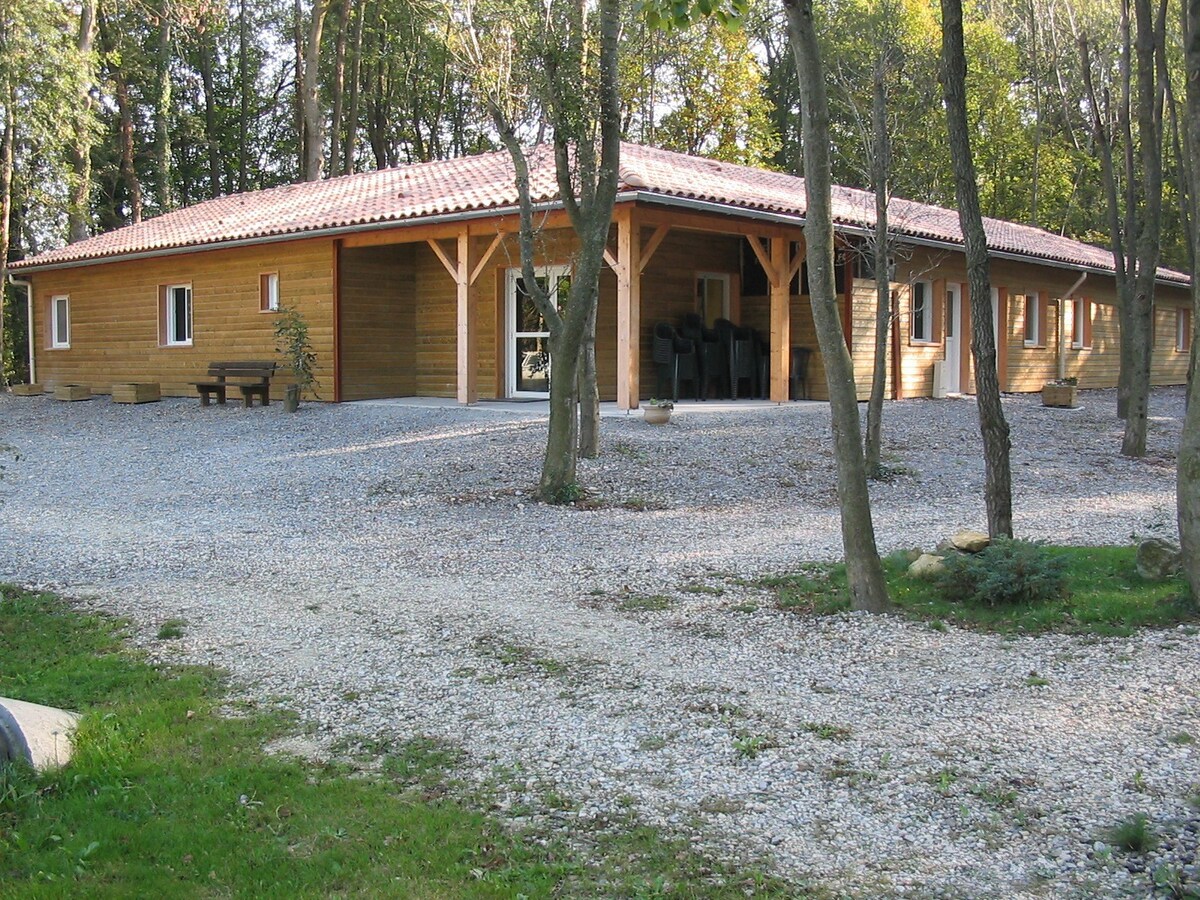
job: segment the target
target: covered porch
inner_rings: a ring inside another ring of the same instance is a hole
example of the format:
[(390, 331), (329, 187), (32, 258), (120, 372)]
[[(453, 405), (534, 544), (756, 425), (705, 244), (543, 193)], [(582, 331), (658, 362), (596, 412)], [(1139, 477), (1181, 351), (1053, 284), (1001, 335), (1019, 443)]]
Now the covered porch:
[[(337, 243), (337, 399), (352, 400), (388, 397), (439, 397), (469, 405), (484, 400), (534, 400), (548, 390), (544, 325), (522, 290), (516, 216), (491, 216), (452, 224), (413, 226), (347, 236)], [(739, 389), (738, 397), (761, 396), (774, 404), (790, 401), (792, 348), (811, 349), (805, 397), (827, 398), (803, 272), (805, 240), (802, 227), (757, 219), (630, 201), (617, 205), (600, 285), (596, 353), (601, 398), (624, 412), (659, 392), (652, 342), (656, 324), (680, 325), (689, 314), (710, 326), (718, 317), (754, 331), (765, 349), (763, 390)], [(563, 213), (555, 211), (539, 215), (538, 278), (569, 278), (577, 245)], [(853, 275), (849, 254), (843, 253), (838, 271), (844, 330), (851, 336)], [(708, 393), (710, 404), (724, 399), (716, 389)]]

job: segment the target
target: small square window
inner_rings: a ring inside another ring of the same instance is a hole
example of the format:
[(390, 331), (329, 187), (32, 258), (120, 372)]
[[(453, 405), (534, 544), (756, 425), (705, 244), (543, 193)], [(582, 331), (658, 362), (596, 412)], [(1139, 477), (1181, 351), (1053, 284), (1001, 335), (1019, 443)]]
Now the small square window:
[(1024, 300), (1024, 342), (1026, 347), (1035, 347), (1040, 346), (1042, 329), (1040, 299), (1038, 294), (1035, 292), (1026, 294)]
[(51, 315), (50, 319), (51, 331), (51, 347), (57, 349), (70, 348), (70, 326), (69, 297), (65, 295), (51, 297)]
[(260, 310), (265, 311), (278, 311), (280, 306), (279, 281), (279, 273), (265, 273), (260, 276)]
[(911, 289), (911, 339), (915, 342), (933, 342), (932, 330), (933, 310), (932, 283), (926, 281), (913, 282)]
[(162, 305), (163, 339), (162, 343), (167, 346), (191, 346), (193, 337), (192, 326), (192, 289), (190, 285), (170, 285), (163, 289)]

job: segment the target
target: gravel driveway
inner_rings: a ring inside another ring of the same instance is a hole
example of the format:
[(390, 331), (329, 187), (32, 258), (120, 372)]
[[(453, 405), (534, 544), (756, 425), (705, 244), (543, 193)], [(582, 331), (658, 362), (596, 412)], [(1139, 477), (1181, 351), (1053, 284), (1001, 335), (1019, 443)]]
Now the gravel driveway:
[[(280, 409), (202, 408), (192, 399), (134, 407), (0, 396), (0, 441), (20, 450), (0, 481), (0, 579), (50, 587), (132, 618), (156, 656), (224, 665), (251, 696), (284, 700), (314, 725), (318, 742), (353, 736), (444, 737), (467, 750), (466, 774), (485, 782), (504, 772), (501, 807), (515, 815), (532, 804), (540, 823), (602, 819), (628, 808), (737, 860), (766, 856), (779, 874), (867, 896), (1120, 896), (1150, 891), (1150, 875), (1103, 844), (1106, 829), (1133, 813), (1147, 813), (1165, 838), (1160, 860), (1195, 876), (1197, 813), (1186, 801), (1200, 779), (1196, 745), (1178, 736), (1200, 734), (1200, 639), (1192, 628), (1103, 640), (1058, 636), (1007, 639), (854, 614), (814, 620), (774, 610), (748, 579), (839, 555), (828, 410), (818, 404), (717, 413), (682, 407), (668, 428), (649, 428), (637, 417), (604, 419), (604, 457), (580, 468), (597, 510), (549, 508), (531, 502), (546, 426), (536, 415), (381, 404), (308, 405), (292, 418)], [(1034, 396), (1005, 398), (1013, 433), (1016, 528), (1021, 536), (1063, 542), (1126, 543), (1132, 534), (1174, 537), (1174, 461), (1183, 391), (1156, 391), (1148, 459), (1122, 460), (1112, 392), (1083, 392), (1081, 410), (1045, 410)], [(982, 466), (972, 401), (916, 401), (889, 404), (885, 412), (886, 459), (898, 477), (872, 489), (881, 550), (930, 546), (960, 526), (983, 526)], [(169, 617), (186, 621), (183, 639), (158, 642), (157, 627)], [(567, 810), (545, 808), (549, 790), (569, 799)]]

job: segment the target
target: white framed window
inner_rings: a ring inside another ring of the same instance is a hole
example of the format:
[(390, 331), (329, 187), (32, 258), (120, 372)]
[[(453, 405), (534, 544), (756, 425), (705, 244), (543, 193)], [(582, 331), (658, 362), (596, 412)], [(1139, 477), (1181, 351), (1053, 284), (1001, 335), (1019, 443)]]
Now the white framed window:
[(929, 343), (934, 341), (933, 330), (933, 298), (932, 283), (928, 281), (917, 281), (911, 285), (911, 295), (910, 335), (913, 342)]
[(1191, 346), (1191, 310), (1181, 307), (1176, 309), (1176, 321), (1175, 325), (1176, 337), (1175, 348), (1178, 353), (1190, 352)]
[(1038, 292), (1030, 292), (1024, 296), (1024, 343), (1026, 347), (1035, 347), (1040, 346), (1043, 329), (1043, 325), (1041, 321), (1041, 311), (1040, 298)]
[(278, 311), (280, 306), (279, 281), (279, 273), (265, 273), (260, 276), (260, 307), (262, 311), (267, 312)]
[(191, 346), (193, 341), (192, 318), (192, 288), (190, 284), (167, 285), (164, 290), (162, 322), (165, 326), (163, 340), (164, 346)]
[(1084, 299), (1074, 299), (1072, 303), (1072, 340), (1071, 345), (1073, 349), (1085, 349), (1088, 345), (1088, 334), (1090, 322), (1090, 302)]
[(70, 347), (70, 322), (69, 295), (56, 295), (51, 298), (50, 307), (51, 349), (65, 349)]

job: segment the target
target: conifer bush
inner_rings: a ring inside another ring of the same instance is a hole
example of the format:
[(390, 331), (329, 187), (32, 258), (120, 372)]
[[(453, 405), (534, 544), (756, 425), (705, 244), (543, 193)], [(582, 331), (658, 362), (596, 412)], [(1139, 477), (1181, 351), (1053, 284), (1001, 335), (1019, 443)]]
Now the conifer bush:
[(936, 581), (936, 587), (943, 598), (949, 601), (991, 607), (1025, 604), (1035, 604), (1065, 597), (1069, 591), (1066, 558), (1049, 554), (1042, 544), (1000, 538), (978, 553), (953, 554), (946, 558), (944, 569)]

